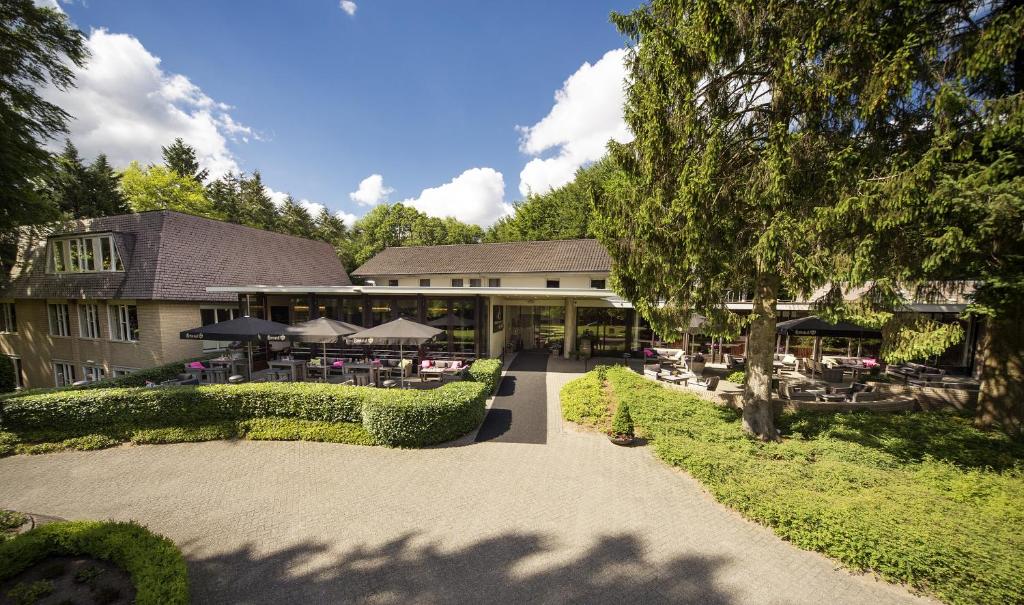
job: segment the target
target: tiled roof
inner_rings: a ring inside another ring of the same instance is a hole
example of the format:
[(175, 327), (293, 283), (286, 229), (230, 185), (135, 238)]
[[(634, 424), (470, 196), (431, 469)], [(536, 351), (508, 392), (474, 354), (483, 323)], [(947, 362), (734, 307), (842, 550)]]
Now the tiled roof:
[(52, 230), (50, 237), (80, 233), (112, 233), (125, 268), (124, 272), (53, 274), (46, 271), (46, 236), (32, 238), (24, 234), (19, 245), (19, 258), (12, 271), (10, 283), (0, 291), (0, 295), (18, 298), (109, 298), (197, 301), (228, 301), (237, 299), (232, 293), (206, 293), (207, 286), (276, 285), (287, 286), (310, 285), (351, 285), (349, 278), (330, 244), (171, 211), (147, 212), (73, 221)]
[(586, 273), (607, 272), (611, 271), (611, 259), (602, 245), (594, 239), (565, 240), (426, 246), (393, 247), (384, 249), (352, 273), (357, 276), (432, 274), (581, 272)]

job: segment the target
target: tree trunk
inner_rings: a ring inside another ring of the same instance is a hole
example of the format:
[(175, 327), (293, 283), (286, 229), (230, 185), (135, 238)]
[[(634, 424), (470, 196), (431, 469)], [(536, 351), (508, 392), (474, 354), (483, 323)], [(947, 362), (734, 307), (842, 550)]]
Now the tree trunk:
[(748, 331), (746, 370), (742, 422), (745, 431), (763, 440), (776, 440), (778, 436), (774, 424), (771, 390), (776, 319), (776, 308), (779, 280), (776, 275), (759, 274), (755, 288), (752, 309), (753, 318)]
[(980, 345), (981, 389), (975, 417), (976, 425), (987, 428), (999, 428), (1010, 435), (1021, 436), (1024, 419), (1024, 312), (1024, 306), (1018, 304), (1013, 313), (1001, 318), (987, 318)]

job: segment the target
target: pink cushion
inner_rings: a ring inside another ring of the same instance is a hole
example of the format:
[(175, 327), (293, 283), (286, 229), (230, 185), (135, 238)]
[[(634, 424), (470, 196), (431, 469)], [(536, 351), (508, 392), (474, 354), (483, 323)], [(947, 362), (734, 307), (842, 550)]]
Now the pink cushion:
[(430, 368), (432, 365), (432, 361), (430, 360), (423, 360), (421, 363), (421, 368)]
[(337, 368), (341, 368), (345, 365), (343, 360), (337, 360), (332, 363), (332, 367)]
[(455, 360), (457, 361), (453, 361), (451, 365), (451, 369), (460, 369), (461, 367), (461, 361)]
[(654, 356), (654, 352), (653, 350), (649, 348), (645, 348), (643, 352), (644, 352), (645, 357), (650, 357)]
[(197, 361), (189, 363), (189, 367), (192, 369), (205, 369), (205, 367), (201, 362)]

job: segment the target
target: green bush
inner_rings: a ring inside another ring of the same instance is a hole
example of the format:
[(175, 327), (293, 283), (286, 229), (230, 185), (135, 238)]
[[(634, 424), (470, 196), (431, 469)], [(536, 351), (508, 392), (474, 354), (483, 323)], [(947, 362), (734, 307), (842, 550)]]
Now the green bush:
[(7, 393), (15, 391), (17, 385), (14, 364), (11, 358), (6, 355), (0, 354), (0, 393)]
[(484, 384), (489, 395), (494, 393), (500, 381), (503, 365), (501, 359), (480, 359), (473, 362), (469, 369), (469, 374), (474, 381)]
[(629, 404), (624, 400), (619, 402), (612, 420), (611, 429), (611, 434), (615, 436), (623, 436), (634, 437), (634, 424), (629, 409)]
[(489, 393), (484, 382), (452, 382), (434, 390), (410, 390), (376, 389), (363, 405), (363, 425), (376, 443), (392, 446), (415, 447), (447, 442), (474, 430), (483, 420), (486, 410), (486, 403)]
[(168, 539), (154, 534), (136, 523), (94, 522), (60, 522), (40, 526), (0, 545), (0, 582), (5, 581), (42, 560), (52, 556), (87, 556), (110, 561), (126, 570), (136, 587), (136, 603), (140, 605), (185, 605), (190, 601), (185, 561), (176, 546)]
[(374, 440), (361, 424), (348, 422), (330, 422), (303, 420), (287, 418), (256, 418), (239, 422), (240, 433), (248, 440), (296, 440), (363, 445), (374, 445)]
[(10, 430), (45, 429), (86, 432), (121, 425), (136, 427), (186, 425), (223, 420), (235, 420), (271, 416), (288, 417), (328, 422), (360, 422), (362, 403), (377, 389), (316, 383), (289, 383), (284, 382), (184, 387), (97, 389), (55, 392), (3, 400), (2, 425)]
[(563, 418), (569, 421), (603, 430), (607, 428), (610, 421), (608, 407), (602, 393), (603, 382), (595, 367), (595, 371), (586, 374), (565, 384), (560, 391), (560, 399)]
[(734, 371), (727, 375), (725, 378), (727, 381), (742, 385), (745, 384), (745, 378), (746, 376), (744, 371)]
[(648, 437), (661, 460), (683, 469), (700, 481), (719, 501), (772, 528), (777, 534), (803, 548), (820, 551), (855, 569), (871, 570), (890, 580), (909, 584), (951, 603), (1024, 603), (1024, 532), (1024, 507), (1024, 443), (973, 428), (970, 418), (942, 412), (894, 414), (872, 413), (786, 413), (777, 421), (784, 439), (776, 444), (753, 440), (743, 433), (738, 412), (652, 382), (624, 368), (610, 368), (607, 373), (615, 398), (628, 405), (638, 433)]

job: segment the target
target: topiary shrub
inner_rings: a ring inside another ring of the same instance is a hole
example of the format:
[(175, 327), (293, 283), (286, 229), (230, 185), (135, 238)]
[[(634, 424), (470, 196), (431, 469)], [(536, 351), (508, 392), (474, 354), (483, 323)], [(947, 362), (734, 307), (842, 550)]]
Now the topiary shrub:
[(424, 391), (412, 390), (390, 390), (376, 389), (363, 405), (363, 424), (375, 442), (388, 446), (416, 447), (446, 442), (461, 436), (475, 429), (483, 420), (486, 410), (486, 400), (489, 395), (485, 383), (467, 382), (450, 383), (437, 389)]
[(741, 385), (745, 384), (745, 376), (746, 376), (744, 371), (734, 371), (726, 376), (725, 380)]
[(184, 605), (190, 602), (186, 566), (181, 553), (171, 540), (152, 533), (142, 526), (135, 523), (101, 522), (59, 522), (43, 525), (0, 544), (0, 582), (5, 581), (42, 560), (54, 556), (87, 556), (112, 562), (127, 571), (136, 589), (136, 604), (141, 605)]
[(501, 379), (502, 367), (502, 361), (499, 359), (480, 359), (473, 362), (469, 369), (469, 374), (474, 381), (484, 384), (489, 395), (494, 393)]
[(617, 437), (634, 437), (634, 424), (629, 409), (629, 404), (625, 401), (620, 401), (612, 420), (610, 435)]
[(6, 393), (15, 391), (17, 384), (14, 365), (10, 357), (4, 355), (0, 355), (0, 393)]

